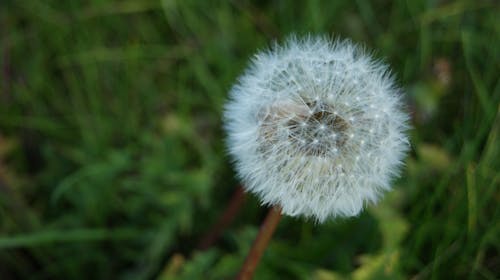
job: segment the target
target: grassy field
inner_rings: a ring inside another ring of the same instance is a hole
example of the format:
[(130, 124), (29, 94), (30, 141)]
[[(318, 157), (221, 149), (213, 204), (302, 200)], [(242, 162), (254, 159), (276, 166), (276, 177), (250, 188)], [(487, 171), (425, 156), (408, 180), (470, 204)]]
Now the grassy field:
[(249, 194), (235, 222), (225, 229), (220, 240), (206, 251), (197, 249), (198, 240), (203, 237), (225, 208), (238, 183), (225, 150), (221, 125), (222, 107), (232, 84), (242, 71), (253, 53), (290, 34), (326, 34), (347, 37), (376, 50), (375, 55), (390, 64), (406, 94), (412, 118), (411, 148), (403, 174), (383, 201), (356, 218), (336, 220), (320, 225), (301, 219), (284, 217), (256, 273), (256, 279), (498, 279), (500, 275), (500, 15), (500, 7), (493, 1), (350, 1), (213, 1), (191, 0), (103, 1), (5, 0), (0, 3), (0, 279), (230, 279), (238, 272), (266, 210)]

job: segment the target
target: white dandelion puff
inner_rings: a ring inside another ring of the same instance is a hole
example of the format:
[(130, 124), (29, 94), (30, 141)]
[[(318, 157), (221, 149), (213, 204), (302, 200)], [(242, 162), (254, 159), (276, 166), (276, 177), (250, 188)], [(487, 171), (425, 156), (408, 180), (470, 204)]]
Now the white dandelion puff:
[(309, 37), (301, 40), (291, 36), (283, 46), (276, 45), (270, 50), (258, 53), (230, 92), (230, 100), (225, 107), (224, 121), (228, 136), (227, 143), (238, 173), (246, 190), (256, 194), (264, 204), (281, 206), (283, 213), (292, 216), (312, 217), (321, 223), (329, 217), (345, 217), (358, 215), (366, 203), (375, 203), (382, 192), (390, 189), (391, 178), (397, 175), (409, 145), (406, 135), (408, 116), (402, 109), (401, 95), (386, 65), (372, 59), (359, 47), (347, 40), (332, 41), (324, 37)]

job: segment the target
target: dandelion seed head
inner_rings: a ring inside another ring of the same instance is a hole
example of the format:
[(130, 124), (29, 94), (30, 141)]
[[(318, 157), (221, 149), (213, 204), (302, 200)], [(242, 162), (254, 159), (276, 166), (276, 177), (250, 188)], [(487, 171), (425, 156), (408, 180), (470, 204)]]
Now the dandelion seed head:
[(401, 94), (388, 70), (386, 65), (372, 59), (359, 47), (349, 41), (332, 41), (323, 37), (309, 37), (302, 39), (291, 37), (282, 45), (275, 45), (272, 49), (258, 53), (230, 92), (230, 100), (225, 107), (224, 120), (229, 151), (236, 164), (236, 169), (247, 190), (257, 195), (263, 204), (280, 205), (285, 215), (312, 217), (321, 223), (330, 217), (346, 217), (358, 215), (366, 204), (376, 202), (382, 193), (390, 188), (390, 180), (397, 174), (409, 145), (406, 134), (408, 115), (402, 111)]

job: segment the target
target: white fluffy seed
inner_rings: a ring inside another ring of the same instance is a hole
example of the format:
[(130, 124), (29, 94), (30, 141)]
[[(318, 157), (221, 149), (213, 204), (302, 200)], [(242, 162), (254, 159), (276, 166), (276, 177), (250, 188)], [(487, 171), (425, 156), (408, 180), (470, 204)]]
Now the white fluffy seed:
[[(358, 215), (367, 202), (376, 202), (383, 191), (390, 189), (390, 180), (398, 172), (409, 145), (406, 134), (408, 115), (401, 110), (401, 96), (386, 66), (366, 55), (362, 49), (348, 41), (337, 40), (333, 41), (323, 37), (309, 37), (302, 39), (291, 37), (282, 45), (257, 54), (245, 72), (231, 90), (229, 102), (225, 105), (224, 120), (229, 151), (236, 164), (236, 170), (246, 189), (259, 197), (263, 204), (280, 205), (284, 214), (311, 217), (322, 223), (329, 217)], [(374, 112), (374, 108), (381, 108), (384, 113)]]

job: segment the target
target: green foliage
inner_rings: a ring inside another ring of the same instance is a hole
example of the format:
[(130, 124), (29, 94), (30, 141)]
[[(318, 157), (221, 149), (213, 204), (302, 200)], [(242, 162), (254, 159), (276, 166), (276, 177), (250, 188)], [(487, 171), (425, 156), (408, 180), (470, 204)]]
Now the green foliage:
[(391, 64), (408, 96), (408, 109), (413, 115), (412, 148), (405, 171), (395, 188), (379, 205), (371, 207), (359, 217), (316, 225), (309, 221), (287, 218), (283, 219), (257, 271), (255, 279), (497, 279), (500, 274), (500, 189), (500, 93), (499, 10), (493, 1), (254, 1), (197, 1), (193, 0), (125, 1), (6, 1), (0, 3), (1, 65), (0, 104), (0, 275), (10, 279), (230, 279), (237, 273), (253, 240), (264, 211), (253, 197), (247, 200), (236, 221), (225, 230), (221, 240), (208, 250), (197, 250), (197, 243), (222, 213), (237, 183), (224, 149), (220, 117), (228, 90), (253, 53), (288, 34), (323, 33), (341, 35), (363, 43)]

